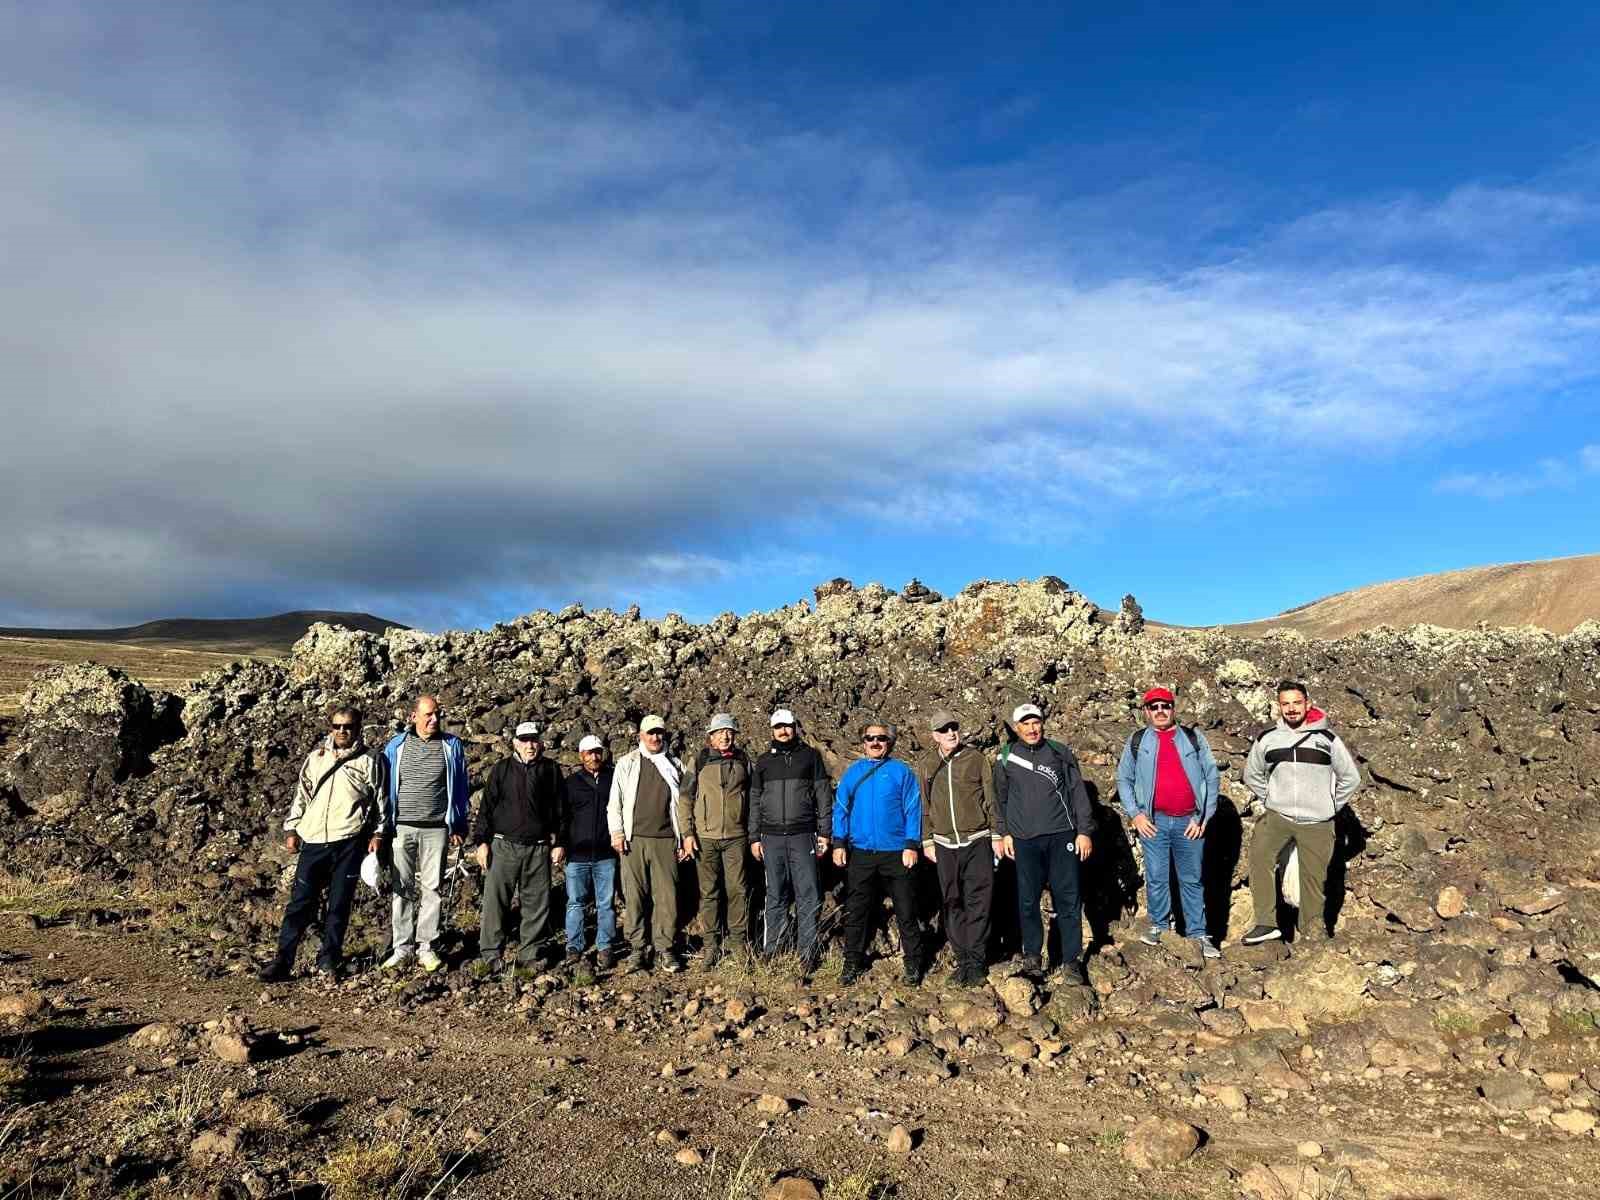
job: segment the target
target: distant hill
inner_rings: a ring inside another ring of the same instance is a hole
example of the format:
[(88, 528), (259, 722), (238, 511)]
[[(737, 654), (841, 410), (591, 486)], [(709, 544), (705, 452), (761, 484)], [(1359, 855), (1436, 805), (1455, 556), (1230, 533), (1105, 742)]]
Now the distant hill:
[(264, 617), (229, 620), (182, 618), (157, 620), (131, 627), (104, 629), (46, 629), (0, 628), (0, 637), (69, 641), (159, 644), (170, 648), (259, 655), (285, 655), (314, 622), (325, 622), (374, 633), (406, 626), (365, 613), (316, 610), (300, 610)]
[(1227, 627), (1242, 634), (1288, 628), (1315, 638), (1341, 637), (1383, 625), (1398, 627), (1422, 623), (1469, 630), (1482, 621), (1492, 626), (1535, 626), (1565, 634), (1586, 619), (1600, 619), (1600, 555), (1583, 556), (1471, 568), (1381, 583), (1338, 593), (1289, 610), (1272, 618)]

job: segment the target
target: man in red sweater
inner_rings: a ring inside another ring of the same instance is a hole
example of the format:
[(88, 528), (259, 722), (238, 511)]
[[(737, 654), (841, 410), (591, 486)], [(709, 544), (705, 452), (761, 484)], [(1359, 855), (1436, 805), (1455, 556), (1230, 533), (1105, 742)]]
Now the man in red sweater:
[(1192, 727), (1180, 727), (1176, 719), (1174, 694), (1163, 686), (1148, 690), (1142, 700), (1147, 727), (1129, 736), (1118, 765), (1118, 796), (1140, 839), (1144, 852), (1149, 928), (1142, 940), (1154, 945), (1171, 924), (1171, 866), (1176, 862), (1186, 935), (1198, 941), (1206, 958), (1221, 957), (1207, 933), (1201, 877), (1205, 829), (1215, 812), (1218, 796), (1218, 769), (1205, 737)]

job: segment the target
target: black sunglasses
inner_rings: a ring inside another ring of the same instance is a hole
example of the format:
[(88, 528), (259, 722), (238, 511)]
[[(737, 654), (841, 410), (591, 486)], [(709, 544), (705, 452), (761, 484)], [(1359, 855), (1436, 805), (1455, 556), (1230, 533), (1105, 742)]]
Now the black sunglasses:
[(942, 734), (959, 732), (959, 725), (955, 723), (949, 723), (933, 731)]
[(1171, 702), (1163, 701), (1154, 701), (1146, 704), (1145, 709), (1153, 711), (1168, 711), (1172, 710), (1174, 706)]
[(331, 728), (336, 731), (343, 730), (353, 730), (359, 727), (354, 723), (343, 723), (335, 722), (331, 724)]
[(864, 743), (885, 743), (891, 741), (890, 735), (864, 735), (862, 739)]

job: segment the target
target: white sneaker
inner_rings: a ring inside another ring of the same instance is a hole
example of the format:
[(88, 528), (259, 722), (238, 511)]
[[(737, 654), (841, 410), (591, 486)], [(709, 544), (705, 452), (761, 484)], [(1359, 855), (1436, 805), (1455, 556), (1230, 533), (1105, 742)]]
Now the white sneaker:
[(443, 960), (430, 948), (425, 948), (418, 952), (418, 963), (425, 972), (432, 973), (437, 971), (443, 967)]
[(407, 948), (396, 948), (380, 965), (380, 969), (387, 971), (396, 970), (404, 966), (412, 957), (411, 951)]

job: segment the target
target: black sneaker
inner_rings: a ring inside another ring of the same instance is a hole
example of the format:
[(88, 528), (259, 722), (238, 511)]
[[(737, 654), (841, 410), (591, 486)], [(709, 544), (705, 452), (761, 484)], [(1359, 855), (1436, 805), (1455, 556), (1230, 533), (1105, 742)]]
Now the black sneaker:
[(292, 975), (291, 967), (280, 960), (275, 959), (258, 973), (259, 982), (268, 983), (280, 983), (289, 981)]
[(863, 964), (857, 963), (853, 964), (846, 964), (841, 975), (841, 985), (846, 986), (851, 986), (858, 982), (865, 973), (865, 968)]
[(1282, 931), (1276, 926), (1259, 924), (1252, 927), (1241, 939), (1243, 944), (1252, 945), (1282, 938)]
[(1088, 987), (1089, 983), (1085, 966), (1080, 961), (1070, 961), (1062, 964), (1060, 968), (1060, 974), (1063, 981), (1071, 986)]

